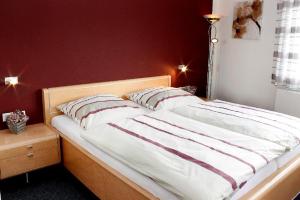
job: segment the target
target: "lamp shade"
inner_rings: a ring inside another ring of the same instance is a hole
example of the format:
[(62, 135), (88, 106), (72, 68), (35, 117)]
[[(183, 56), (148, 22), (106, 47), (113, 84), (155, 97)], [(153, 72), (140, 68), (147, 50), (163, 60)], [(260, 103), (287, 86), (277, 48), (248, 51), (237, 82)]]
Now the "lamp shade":
[(203, 16), (209, 23), (213, 24), (221, 19), (221, 16), (217, 14), (208, 14)]

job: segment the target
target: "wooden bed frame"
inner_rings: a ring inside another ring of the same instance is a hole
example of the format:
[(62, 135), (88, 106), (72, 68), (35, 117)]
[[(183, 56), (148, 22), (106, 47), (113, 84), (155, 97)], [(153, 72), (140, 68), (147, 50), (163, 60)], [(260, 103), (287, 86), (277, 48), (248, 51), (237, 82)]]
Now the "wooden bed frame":
[[(103, 200), (157, 200), (159, 199), (130, 180), (119, 172), (115, 170), (88, 152), (69, 138), (60, 133), (61, 139), (62, 159), (65, 167), (85, 185), (97, 196)], [(157, 86), (171, 86), (171, 77), (168, 75), (145, 78), (97, 83), (43, 89), (43, 100), (44, 122), (51, 127), (51, 119), (56, 116), (63, 114), (55, 108), (60, 104), (86, 96), (102, 93), (114, 94), (122, 97), (131, 92)], [(292, 199), (300, 190), (300, 156), (298, 156), (285, 166), (278, 170), (248, 193), (242, 197), (243, 200), (256, 199), (267, 200)]]

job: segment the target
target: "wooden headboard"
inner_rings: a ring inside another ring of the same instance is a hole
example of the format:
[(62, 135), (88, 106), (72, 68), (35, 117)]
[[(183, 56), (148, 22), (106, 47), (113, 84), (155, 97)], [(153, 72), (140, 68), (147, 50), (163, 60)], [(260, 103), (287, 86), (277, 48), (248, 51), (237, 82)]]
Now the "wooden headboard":
[(105, 82), (67, 86), (65, 86), (52, 88), (42, 89), (43, 98), (43, 102), (44, 124), (50, 125), (52, 118), (58, 115), (62, 115), (60, 111), (56, 109), (57, 106), (63, 103), (77, 99), (82, 97), (94, 95), (104, 93), (113, 94), (122, 97), (128, 93), (152, 87), (163, 86), (171, 86), (171, 75), (167, 75), (161, 76), (142, 78)]

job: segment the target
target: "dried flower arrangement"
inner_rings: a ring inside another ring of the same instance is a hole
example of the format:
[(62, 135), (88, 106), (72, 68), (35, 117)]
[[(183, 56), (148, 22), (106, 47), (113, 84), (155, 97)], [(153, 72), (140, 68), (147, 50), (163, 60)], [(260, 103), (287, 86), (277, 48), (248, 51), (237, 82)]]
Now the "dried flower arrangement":
[(29, 117), (25, 115), (22, 111), (18, 110), (15, 110), (17, 111), (11, 113), (7, 118), (7, 124), (11, 132), (16, 133), (18, 134), (24, 130), (26, 126), (26, 122), (28, 121)]
[(261, 0), (249, 0), (247, 1), (238, 3), (235, 9), (234, 19), (232, 28), (233, 30), (233, 38), (257, 39), (260, 37), (262, 28), (261, 26), (261, 22), (263, 5), (263, 1)]

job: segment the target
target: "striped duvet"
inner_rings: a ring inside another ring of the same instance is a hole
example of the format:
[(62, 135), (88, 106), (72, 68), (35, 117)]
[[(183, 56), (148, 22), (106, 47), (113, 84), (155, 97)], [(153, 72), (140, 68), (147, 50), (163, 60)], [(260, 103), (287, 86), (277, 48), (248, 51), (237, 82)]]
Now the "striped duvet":
[(300, 138), (300, 119), (294, 117), (279, 113), (257, 108), (227, 102), (218, 100), (215, 101), (199, 103), (181, 107), (177, 107), (171, 111), (189, 118), (233, 131), (254, 137), (263, 139), (282, 145), (288, 150), (292, 149), (299, 144)]
[(162, 186), (178, 195), (181, 199), (192, 200), (214, 200), (227, 198), (235, 191), (242, 187), (256, 172), (272, 160), (285, 152), (285, 147), (268, 141), (244, 135), (189, 119), (165, 110), (161, 110), (145, 115), (130, 119), (125, 119), (121, 121), (102, 125), (101, 132), (95, 132), (83, 133), (81, 136), (85, 139), (119, 160), (143, 174), (151, 178)]

